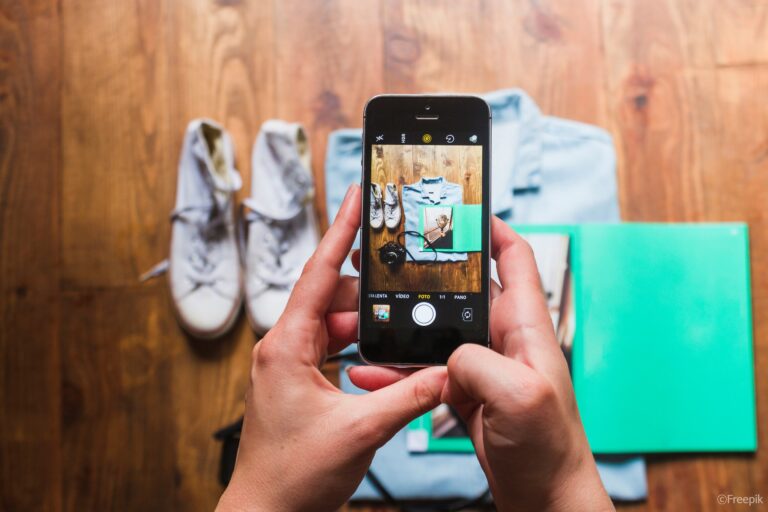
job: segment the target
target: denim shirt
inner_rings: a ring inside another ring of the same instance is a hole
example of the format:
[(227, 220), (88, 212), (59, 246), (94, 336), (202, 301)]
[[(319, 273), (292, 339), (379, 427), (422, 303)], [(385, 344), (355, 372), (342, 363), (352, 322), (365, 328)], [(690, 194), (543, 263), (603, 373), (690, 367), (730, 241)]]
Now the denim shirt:
[(498, 90), (482, 95), (492, 110), (492, 211), (508, 223), (527, 224), (566, 224), (596, 222), (616, 222), (620, 220), (617, 193), (615, 152), (610, 134), (599, 127), (542, 114), (533, 100), (521, 89)]
[[(463, 191), (460, 185), (446, 181), (443, 177), (423, 177), (418, 182), (408, 185), (404, 185), (402, 189), (402, 200), (405, 217), (405, 231), (421, 232), (421, 209), (425, 206), (448, 206), (463, 203)], [(464, 261), (468, 260), (467, 253), (449, 252), (437, 252), (437, 259), (435, 260), (435, 251), (422, 249), (424, 241), (421, 237), (406, 234), (405, 239), (405, 245), (409, 253), (407, 261), (435, 261), (441, 262), (458, 261)]]

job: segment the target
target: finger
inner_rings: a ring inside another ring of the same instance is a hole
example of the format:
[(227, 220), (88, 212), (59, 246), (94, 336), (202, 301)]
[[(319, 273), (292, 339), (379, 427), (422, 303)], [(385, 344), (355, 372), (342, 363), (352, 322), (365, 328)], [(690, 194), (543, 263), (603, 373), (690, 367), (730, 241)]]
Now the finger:
[[(332, 356), (341, 352), (354, 342), (345, 340), (337, 339), (329, 339), (327, 348), (327, 352), (328, 356)], [(323, 365), (326, 361), (322, 361)]]
[[(553, 419), (561, 417), (562, 398), (568, 399), (572, 392), (564, 394), (556, 392), (557, 387), (543, 375), (520, 362), (478, 345), (464, 344), (455, 351), (448, 360), (448, 379), (441, 398), (456, 409), (468, 423), (473, 441), (477, 441), (482, 433), (485, 446), (499, 446), (500, 439), (504, 449), (500, 452), (492, 449), (484, 452), (491, 464), (507, 463), (510, 456), (514, 458), (515, 447), (531, 439), (545, 439), (544, 444), (556, 442), (549, 430), (541, 430), (543, 426), (552, 426)], [(564, 406), (575, 410), (575, 402)], [(511, 450), (503, 454), (507, 448)]]
[(328, 309), (329, 312), (334, 312), (357, 311), (359, 306), (358, 301), (358, 278), (353, 276), (340, 276), (337, 286), (335, 294)]
[(359, 365), (361, 366), (350, 366), (347, 370), (350, 379), (353, 384), (359, 388), (369, 391), (374, 391), (388, 386), (405, 378), (414, 373), (414, 370), (399, 369), (384, 367)]
[(491, 288), (490, 290), (491, 300), (493, 300), (497, 298), (501, 295), (502, 291), (502, 289), (500, 285), (493, 279), (491, 281)]
[(420, 370), (407, 377), (388, 386), (364, 395), (356, 397), (366, 413), (366, 417), (373, 425), (381, 445), (412, 420), (439, 405), (441, 392), (446, 380), (447, 375), (445, 367), (432, 367)]
[(502, 286), (502, 293), (493, 299), (491, 310), (491, 337), (494, 349), (510, 357), (522, 356), (524, 360), (533, 365), (551, 366), (550, 359), (559, 357), (559, 348), (555, 339), (551, 318), (547, 308), (535, 259), (529, 244), (501, 220), (494, 217), (492, 227), (493, 253), (497, 263), (496, 267)]
[(493, 216), (492, 221), (492, 232), (491, 236), (492, 246), (492, 256), (496, 263), (501, 286), (505, 289), (511, 286), (520, 286), (524, 285), (540, 291), (541, 285), (538, 271), (532, 250), (527, 242), (509, 226), (497, 217)]
[(351, 253), (350, 258), (353, 266), (359, 273), (360, 269), (360, 249), (356, 249)]
[(351, 343), (357, 342), (357, 333), (358, 315), (356, 311), (347, 311), (345, 312), (338, 312), (326, 314), (326, 328), (328, 332), (329, 340), (327, 351), (328, 354), (336, 353), (342, 350)]
[(360, 222), (360, 187), (354, 183), (349, 189), (334, 222), (320, 242), (315, 252), (304, 268), (301, 276), (294, 288), (285, 310), (285, 317), (317, 319), (326, 312), (334, 296), (339, 280), (339, 270), (351, 247), (357, 234)]
[(515, 360), (503, 356), (485, 347), (473, 344), (464, 344), (454, 351), (449, 359), (447, 367), (448, 379), (441, 396), (442, 400), (454, 407), (465, 420), (469, 419), (479, 405), (483, 405), (487, 414), (510, 402), (510, 397), (526, 395), (525, 384), (536, 375), (531, 368)]

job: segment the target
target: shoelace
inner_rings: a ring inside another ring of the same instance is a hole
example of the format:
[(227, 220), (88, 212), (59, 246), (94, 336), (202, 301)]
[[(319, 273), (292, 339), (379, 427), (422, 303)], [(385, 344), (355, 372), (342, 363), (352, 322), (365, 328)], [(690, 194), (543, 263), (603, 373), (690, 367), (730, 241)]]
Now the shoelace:
[[(245, 225), (241, 231), (243, 235), (248, 231), (248, 226), (254, 222), (260, 222), (267, 228), (258, 246), (257, 263), (255, 267), (256, 275), (265, 287), (275, 287), (284, 288), (289, 287), (295, 282), (295, 278), (289, 275), (291, 268), (285, 267), (282, 257), (292, 245), (292, 220), (296, 217), (274, 218), (259, 213), (259, 208), (252, 198), (246, 198), (243, 202), (243, 206), (249, 209), (241, 216)], [(248, 254), (245, 249), (246, 243), (244, 236), (241, 243), (242, 254)]]
[[(209, 207), (187, 207), (173, 212), (171, 216), (172, 222), (177, 220), (191, 224), (196, 228), (191, 240), (191, 250), (188, 256), (189, 266), (187, 270), (187, 276), (193, 284), (191, 292), (202, 286), (208, 286), (217, 291), (215, 284), (221, 279), (213, 275), (221, 260), (217, 256), (217, 242), (226, 236), (226, 210), (228, 203), (223, 209), (217, 206)], [(187, 216), (188, 214), (197, 211), (207, 214), (207, 219), (201, 222)]]
[(370, 202), (371, 206), (371, 217), (378, 216), (378, 214), (382, 212), (384, 202), (382, 197), (378, 197), (371, 192), (371, 198)]
[[(192, 293), (203, 286), (209, 287), (220, 295), (225, 295), (215, 285), (222, 279), (214, 274), (221, 260), (217, 256), (218, 242), (226, 236), (227, 222), (227, 217), (230, 201), (228, 200), (222, 205), (215, 204), (210, 205), (190, 206), (175, 210), (170, 215), (171, 222), (180, 221), (195, 227), (191, 240), (190, 252), (187, 257), (189, 264), (186, 275), (193, 285), (188, 293)], [(140, 281), (145, 281), (165, 273), (169, 267), (169, 260), (165, 259), (140, 276)], [(203, 215), (189, 215), (197, 212)]]
[[(393, 202), (384, 202), (385, 207), (384, 210), (386, 219), (394, 219), (399, 208), (398, 202), (396, 200)], [(389, 208), (386, 207), (389, 206)]]

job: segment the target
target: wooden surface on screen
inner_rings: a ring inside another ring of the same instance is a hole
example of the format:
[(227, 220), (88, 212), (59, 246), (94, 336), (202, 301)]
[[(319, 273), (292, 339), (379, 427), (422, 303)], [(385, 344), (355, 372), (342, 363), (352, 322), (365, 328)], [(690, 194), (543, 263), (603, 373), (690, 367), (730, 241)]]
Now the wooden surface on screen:
[[(394, 183), (402, 200), (403, 185), (414, 184), (424, 177), (442, 177), (448, 182), (463, 186), (463, 204), (482, 204), (482, 146), (418, 145), (375, 145), (371, 153), (371, 182), (380, 184), (383, 192), (387, 183)], [(371, 264), (369, 276), (369, 289), (393, 291), (437, 291), (479, 293), (481, 289), (481, 275), (482, 255), (478, 252), (470, 252), (466, 261), (425, 264), (406, 262), (403, 266), (394, 267), (381, 262), (378, 256), (378, 249), (389, 241), (396, 241), (399, 233), (405, 230), (406, 219), (404, 214), (399, 225), (394, 231), (386, 228), (375, 230), (368, 225), (364, 227), (370, 231)], [(398, 240), (403, 243), (405, 237), (401, 236)]]

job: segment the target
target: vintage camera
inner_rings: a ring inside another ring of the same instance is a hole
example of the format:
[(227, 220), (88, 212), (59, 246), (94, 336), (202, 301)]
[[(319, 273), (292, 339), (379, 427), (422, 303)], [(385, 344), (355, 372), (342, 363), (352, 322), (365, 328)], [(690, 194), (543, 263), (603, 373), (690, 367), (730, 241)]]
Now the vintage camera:
[(406, 259), (406, 250), (403, 245), (393, 241), (390, 241), (379, 248), (379, 258), (382, 263), (391, 266), (396, 266), (404, 263)]

